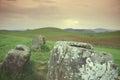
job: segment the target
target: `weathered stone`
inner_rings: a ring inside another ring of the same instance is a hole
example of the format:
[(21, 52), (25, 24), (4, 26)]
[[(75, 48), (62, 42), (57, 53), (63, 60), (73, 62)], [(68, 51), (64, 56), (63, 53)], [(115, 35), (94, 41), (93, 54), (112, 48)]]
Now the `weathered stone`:
[(74, 42), (62, 41), (57, 41), (55, 45), (52, 51), (52, 52), (48, 68), (47, 80), (117, 80), (118, 76), (118, 67), (115, 65), (111, 54), (103, 52), (98, 52), (94, 51), (92, 45), (91, 45), (87, 43)]
[(36, 51), (41, 51), (41, 46), (45, 44), (46, 40), (45, 42), (45, 37), (40, 35), (37, 35), (39, 36), (35, 36), (33, 39), (32, 44), (32, 49)]
[(27, 46), (23, 45), (17, 45), (15, 49), (11, 49), (6, 56), (6, 57), (2, 64), (2, 67), (7, 73), (12, 74), (20, 72), (24, 69), (25, 66), (28, 62), (30, 58), (31, 52), (30, 54), (30, 50)]

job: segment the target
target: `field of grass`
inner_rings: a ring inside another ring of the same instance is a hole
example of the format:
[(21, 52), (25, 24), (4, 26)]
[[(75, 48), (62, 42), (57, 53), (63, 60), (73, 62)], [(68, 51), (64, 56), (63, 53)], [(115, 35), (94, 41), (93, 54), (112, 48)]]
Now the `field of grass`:
[(47, 40), (57, 41), (58, 40), (69, 40), (78, 41), (85, 42), (100, 46), (105, 46), (115, 48), (120, 48), (120, 31), (113, 32), (103, 33), (98, 34), (100, 33), (91, 33), (87, 34), (86, 32), (86, 34), (73, 32), (68, 32), (64, 30), (56, 28), (48, 27), (50, 28), (42, 28), (33, 30), (29, 30), (20, 32), (14, 32), (2, 30), (1, 29), (0, 34), (9, 35), (7, 34), (16, 36), (25, 37), (32, 38), (33, 36), (38, 35), (40, 34), (45, 36)]
[[(45, 28), (41, 29), (35, 30), (30, 30), (22, 32), (16, 32), (0, 31), (0, 63), (4, 60), (5, 56), (9, 50), (13, 48), (17, 45), (20, 44), (24, 44), (30, 47), (31, 49), (32, 41), (32, 37), (35, 35), (39, 34), (44, 35), (47, 39), (47, 44), (42, 47), (42, 51), (41, 52), (37, 52), (31, 51), (31, 56), (30, 61), (28, 65), (24, 71), (24, 74), (20, 74), (13, 77), (12, 80), (45, 80), (46, 78), (47, 71), (48, 61), (50, 57), (50, 51), (54, 45), (55, 41), (60, 40), (68, 40), (79, 41), (86, 42), (90, 43), (94, 45), (95, 50), (100, 51), (104, 51), (112, 54), (116, 64), (118, 65), (119, 69), (119, 76), (120, 74), (120, 35), (119, 37), (120, 32), (107, 33), (97, 34), (83, 34), (67, 32), (63, 30), (55, 28)], [(6, 78), (8, 77), (4, 75), (4, 72), (0, 70), (0, 80), (10, 80)]]

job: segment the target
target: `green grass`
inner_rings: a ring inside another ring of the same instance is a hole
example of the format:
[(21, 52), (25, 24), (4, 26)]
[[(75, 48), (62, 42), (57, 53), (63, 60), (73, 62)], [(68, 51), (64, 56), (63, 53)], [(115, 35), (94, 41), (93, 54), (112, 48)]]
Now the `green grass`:
[(88, 33), (84, 34), (86, 33), (69, 32), (62, 29), (55, 28), (51, 27), (46, 27), (48, 28), (42, 28), (31, 30), (23, 31), (13, 32), (15, 31), (10, 31), (0, 30), (0, 34), (3, 35), (1, 34), (5, 35), (9, 35), (13, 36), (22, 37), (32, 38), (36, 35), (41, 35), (45, 36), (47, 40), (51, 40), (55, 41), (60, 40), (69, 40), (78, 41), (90, 43), (98, 46), (104, 46), (116, 48), (120, 48), (120, 31), (111, 32), (101, 33)]
[(14, 36), (2, 35), (0, 33), (0, 62), (3, 60), (5, 55), (10, 49), (15, 48), (16, 45), (20, 44), (24, 44), (28, 46), (32, 45), (31, 44), (30, 41), (31, 43), (31, 39), (27, 38), (19, 37)]
[[(32, 36), (39, 34), (43, 35), (48, 38), (53, 38), (61, 36), (69, 35), (74, 37), (75, 36), (85, 38), (87, 38), (88, 42), (91, 38), (95, 37), (96, 38), (120, 38), (119, 35), (120, 32), (107, 33), (97, 34), (83, 34), (67, 32), (63, 30), (55, 28), (41, 28), (43, 29), (31, 30), (23, 32), (12, 32), (4, 31), (0, 31), (0, 63), (4, 60), (5, 56), (9, 50), (15, 48), (16, 45), (20, 44), (24, 44), (31, 48), (32, 42), (32, 38), (30, 37), (34, 37)], [(24, 74), (19, 74), (13, 77), (12, 78), (11, 76), (12, 80), (45, 80), (46, 78), (47, 71), (48, 61), (50, 57), (50, 50), (53, 48), (55, 41), (51, 41), (47, 40), (46, 45), (42, 46), (42, 51), (40, 52), (36, 52), (32, 50), (31, 53), (32, 53), (31, 56), (30, 61), (28, 65), (29, 66), (26, 66)], [(119, 69), (119, 76), (120, 74), (120, 65), (119, 60), (120, 62), (120, 56), (119, 51), (120, 53), (119, 47), (118, 49), (114, 48), (110, 48), (103, 45), (104, 46), (96, 46), (95, 44), (95, 50), (102, 51), (104, 51), (112, 54), (114, 58), (116, 64), (118, 65)], [(3, 71), (0, 70), (0, 80), (8, 80), (10, 79), (6, 77), (8, 76), (5, 76)], [(22, 78), (19, 78), (21, 76)], [(19, 79), (17, 79), (18, 77)]]
[(87, 34), (83, 33), (71, 32), (66, 31), (62, 29), (50, 27), (46, 27), (48, 28), (42, 28), (38, 29), (30, 30), (19, 32), (14, 32), (3, 30), (0, 31), (0, 34), (5, 34), (9, 35), (7, 34), (16, 36), (20, 36), (24, 37), (22, 36), (29, 37), (33, 37), (35, 35), (40, 34), (45, 36), (49, 38), (50, 37), (65, 36), (67, 35), (68, 36), (85, 37), (86, 38), (114, 38), (112, 37), (117, 38), (115, 37), (119, 38), (118, 37), (120, 38), (120, 31), (112, 32), (102, 33), (98, 34), (100, 33), (87, 33), (89, 34), (85, 33)]
[(51, 37), (60, 36), (72, 34), (69, 32), (67, 32), (61, 29), (55, 28), (50, 28), (52, 27), (48, 28), (44, 28), (32, 30), (29, 30), (21, 32), (16, 32), (4, 31), (0, 31), (1, 34), (8, 34), (9, 33), (11, 35), (20, 36), (24, 37), (23, 36), (27, 37), (25, 36), (30, 37), (31, 37), (35, 35), (39, 34), (43, 35), (47, 37)]

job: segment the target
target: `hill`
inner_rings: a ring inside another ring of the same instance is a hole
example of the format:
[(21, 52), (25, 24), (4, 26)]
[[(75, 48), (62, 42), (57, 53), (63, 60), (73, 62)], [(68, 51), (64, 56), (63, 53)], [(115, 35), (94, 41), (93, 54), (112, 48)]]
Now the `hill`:
[[(39, 34), (44, 35), (48, 37), (63, 36), (68, 35), (80, 37), (91, 37), (102, 38), (106, 38), (104, 37), (108, 38), (115, 37), (120, 37), (119, 34), (120, 36), (120, 31), (111, 31), (113, 32), (110, 31), (102, 33), (90, 33), (86, 31), (89, 31), (89, 29), (87, 30), (83, 33), (79, 33), (72, 31), (74, 32), (72, 32), (62, 29), (51, 27), (45, 27), (47, 28), (42, 28), (30, 30), (20, 31), (22, 30), (18, 31), (20, 30), (9, 30), (11, 31), (7, 30), (0, 30), (0, 34), (8, 34), (6, 35), (10, 34), (8, 35), (21, 36), (29, 36), (27, 37), (32, 36)], [(83, 30), (84, 32), (84, 29), (79, 29), (82, 31)], [(91, 30), (90, 32), (92, 32)]]
[(86, 33), (101, 33), (110, 32), (114, 32), (118, 30), (111, 30), (102, 28), (90, 29), (76, 29), (68, 28), (64, 30), (71, 32)]
[(84, 33), (70, 32), (62, 29), (50, 27), (46, 27), (48, 28), (41, 28), (32, 30), (20, 31), (3, 31), (5, 30), (0, 31), (0, 34), (9, 35), (16, 36), (25, 37), (32, 38), (36, 35), (43, 35), (45, 36), (47, 40), (51, 40), (55, 41), (60, 40), (67, 40), (78, 41), (85, 42), (100, 46), (104, 46), (111, 47), (120, 48), (120, 43), (119, 45), (120, 41), (120, 31), (111, 32), (99, 33)]

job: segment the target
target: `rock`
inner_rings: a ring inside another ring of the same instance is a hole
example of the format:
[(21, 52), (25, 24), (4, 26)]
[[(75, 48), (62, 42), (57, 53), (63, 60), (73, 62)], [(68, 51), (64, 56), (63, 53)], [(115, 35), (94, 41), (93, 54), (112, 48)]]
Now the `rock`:
[(12, 74), (18, 73), (22, 71), (27, 63), (28, 63), (28, 62), (30, 58), (30, 54), (31, 56), (30, 50), (27, 46), (23, 45), (17, 45), (15, 49), (11, 49), (6, 56), (6, 57), (2, 64), (2, 69), (6, 71), (7, 73)]
[(118, 67), (115, 65), (111, 54), (103, 52), (98, 52), (94, 51), (92, 45), (88, 44), (89, 43), (74, 42), (62, 41), (58, 41), (54, 46), (51, 56), (48, 68), (47, 80), (117, 80), (118, 76)]
[(45, 37), (44, 37), (40, 35), (37, 36), (36, 35), (33, 39), (32, 44), (32, 49), (36, 51), (41, 51), (41, 46), (45, 44), (46, 40), (45, 42)]

